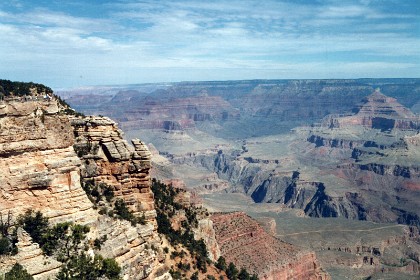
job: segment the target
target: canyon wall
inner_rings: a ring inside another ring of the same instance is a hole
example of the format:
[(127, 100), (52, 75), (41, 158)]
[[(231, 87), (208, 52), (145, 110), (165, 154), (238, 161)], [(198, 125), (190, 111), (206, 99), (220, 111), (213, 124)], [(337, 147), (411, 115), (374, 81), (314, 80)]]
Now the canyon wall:
[(83, 163), (81, 173), (84, 181), (92, 181), (95, 183), (105, 183), (113, 186), (116, 197), (124, 199), (134, 213), (138, 215), (144, 215), (150, 221), (154, 221), (156, 214), (154, 209), (153, 194), (150, 188), (150, 178), (149, 171), (151, 167), (151, 154), (145, 144), (137, 139), (132, 140), (132, 146), (127, 143), (122, 137), (122, 132), (117, 126), (115, 122), (106, 117), (100, 117), (90, 116), (82, 119), (78, 118), (71, 118), (71, 124), (74, 130), (75, 139), (75, 143), (74, 147)]
[[(133, 140), (134, 147), (129, 146), (123, 139), (115, 123), (106, 118), (82, 118), (70, 117), (63, 113), (63, 107), (54, 99), (49, 101), (29, 100), (20, 99), (0, 102), (0, 178), (2, 182), (0, 202), (0, 212), (3, 218), (10, 213), (14, 219), (29, 209), (42, 212), (52, 224), (65, 221), (88, 225), (91, 229), (87, 237), (92, 240), (106, 236), (106, 241), (98, 252), (105, 257), (115, 258), (123, 269), (123, 276), (130, 279), (145, 279), (158, 264), (161, 253), (157, 248), (161, 241), (157, 235), (153, 196), (150, 187), (150, 154), (146, 146), (139, 140)], [(145, 215), (146, 223), (133, 226), (129, 222), (102, 215), (90, 200), (80, 184), (85, 180), (92, 180), (96, 183), (106, 183), (114, 186), (116, 196), (125, 200), (136, 216)], [(43, 256), (37, 244), (32, 243), (25, 232), (19, 232), (18, 255), (10, 257), (2, 257), (1, 264), (2, 271), (7, 271), (15, 262), (19, 262), (37, 279), (48, 279), (57, 272), (61, 264)]]
[(322, 270), (319, 265), (314, 252), (307, 251), (287, 243), (281, 241), (267, 234), (261, 226), (254, 220), (241, 211), (227, 214), (213, 214), (211, 218), (214, 224), (216, 234), (216, 238), (221, 250), (221, 255), (225, 257), (227, 263), (232, 262), (238, 267), (246, 268), (250, 273), (254, 273), (258, 275), (259, 279), (308, 279), (330, 279), (327, 273)]
[(117, 121), (122, 129), (127, 132), (142, 129), (162, 129), (166, 131), (184, 131), (190, 129), (197, 129), (211, 135), (223, 138), (240, 138), (283, 133), (296, 126), (321, 121), (327, 114), (338, 114), (351, 111), (361, 100), (372, 92), (379, 85), (384, 93), (398, 99), (407, 107), (412, 107), (419, 99), (420, 89), (418, 79), (379, 79), (337, 80), (267, 80), (172, 83), (121, 87), (79, 89), (57, 92), (77, 110), (88, 114), (105, 115)]
[(0, 142), (0, 167), (2, 171), (0, 177), (2, 183), (1, 214), (6, 215), (9, 211), (15, 217), (29, 209), (39, 209), (54, 222), (69, 220), (82, 223), (92, 223), (96, 218), (92, 205), (80, 185), (80, 174), (79, 169), (82, 164), (73, 149), (74, 140), (73, 133), (68, 117), (59, 113), (57, 102), (45, 102), (41, 101), (19, 102), (12, 101), (0, 103), (0, 123), (1, 127)]

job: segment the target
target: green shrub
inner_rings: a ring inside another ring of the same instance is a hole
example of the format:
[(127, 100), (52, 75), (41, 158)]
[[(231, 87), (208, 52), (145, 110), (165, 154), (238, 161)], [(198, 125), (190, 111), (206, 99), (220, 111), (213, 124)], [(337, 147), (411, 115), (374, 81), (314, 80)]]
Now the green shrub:
[(69, 222), (59, 223), (51, 227), (49, 226), (48, 219), (44, 217), (41, 212), (33, 212), (32, 210), (28, 210), (24, 215), (18, 218), (18, 222), (28, 233), (30, 235), (34, 242), (38, 243), (46, 255), (51, 255), (56, 254), (60, 261), (65, 261), (70, 258), (71, 254), (76, 253), (83, 246), (82, 241), (86, 238), (86, 234), (90, 231), (88, 226), (75, 224)]
[(102, 183), (101, 182), (100, 186), (103, 191), (103, 195), (104, 195), (107, 201), (107, 202), (111, 202), (111, 201), (114, 196), (114, 192), (112, 187), (106, 184)]
[(121, 269), (114, 259), (105, 259), (101, 256), (96, 254), (94, 258), (92, 258), (83, 253), (78, 255), (73, 255), (65, 265), (63, 265), (56, 277), (56, 280), (60, 280), (93, 279), (102, 279), (103, 277), (107, 277), (110, 280), (122, 279), (119, 276), (121, 272)]
[[(104, 259), (100, 254), (92, 258), (81, 252), (87, 249), (87, 244), (85, 243), (86, 235), (90, 230), (88, 226), (84, 225), (74, 224), (70, 222), (59, 223), (50, 228), (47, 218), (46, 218), (39, 212), (27, 211), (24, 215), (20, 216), (18, 220), (20, 225), (27, 231), (34, 241), (38, 243), (46, 255), (55, 255), (59, 261), (64, 263), (58, 274), (56, 279), (61, 280), (89, 279), (90, 280), (106, 278), (110, 280), (120, 279), (121, 269), (114, 259)], [(107, 239), (106, 235), (99, 239), (94, 240), (94, 247), (100, 246)], [(28, 279), (26, 278), (5, 278), (8, 279)]]
[(0, 92), (2, 93), (6, 96), (8, 96), (12, 94), (16, 96), (22, 96), (31, 94), (30, 89), (35, 89), (38, 94), (46, 93), (51, 94), (53, 93), (52, 89), (44, 85), (31, 82), (12, 82), (14, 81), (0, 79)]
[(33, 278), (23, 267), (23, 266), (17, 263), (16, 263), (9, 272), (6, 273), (5, 276), (4, 280), (33, 280)]
[(0, 237), (0, 255), (4, 255), (9, 254), (12, 250), (12, 245), (8, 238), (4, 237)]
[(136, 217), (133, 213), (127, 206), (126, 202), (122, 199), (118, 199), (115, 201), (113, 214), (118, 216), (121, 220), (122, 219), (132, 222), (130, 223), (134, 226), (139, 223), (143, 225), (146, 224), (146, 219), (143, 212), (141, 217)]
[(18, 217), (18, 224), (22, 226), (25, 231), (29, 233), (33, 241), (41, 245), (44, 243), (44, 236), (47, 234), (49, 227), (48, 219), (42, 215), (40, 211), (35, 212), (30, 209), (25, 212), (25, 214)]
[(224, 271), (226, 270), (227, 266), (225, 258), (222, 256), (220, 256), (217, 261), (215, 265), (216, 267), (217, 268)]
[(134, 219), (134, 216), (130, 211), (127, 206), (126, 202), (122, 199), (117, 199), (114, 205), (115, 213), (123, 219), (127, 220), (131, 220)]
[(198, 280), (199, 279), (197, 270), (196, 272), (194, 272), (190, 278), (190, 280)]
[(246, 269), (242, 268), (241, 269), (238, 275), (238, 280), (250, 280), (250, 275), (247, 271)]
[(229, 280), (236, 280), (238, 276), (239, 271), (238, 270), (235, 265), (231, 262), (230, 262), (226, 270), (226, 274)]
[(1, 214), (0, 217), (0, 255), (12, 255), (17, 254), (17, 250), (16, 243), (18, 242), (17, 235), (17, 230), (16, 226), (12, 222), (12, 216), (10, 211), (9, 211), (5, 219)]

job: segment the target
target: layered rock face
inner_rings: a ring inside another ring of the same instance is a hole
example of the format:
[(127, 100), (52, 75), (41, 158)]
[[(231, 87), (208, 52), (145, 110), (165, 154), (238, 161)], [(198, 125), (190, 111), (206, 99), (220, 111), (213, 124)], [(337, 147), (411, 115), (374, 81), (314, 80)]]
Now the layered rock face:
[(135, 92), (128, 94), (124, 91), (120, 91), (112, 100), (98, 108), (93, 108), (88, 112), (93, 113), (107, 115), (119, 122), (120, 126), (123, 130), (131, 130), (143, 128), (150, 129), (162, 129), (166, 131), (179, 131), (190, 128), (194, 128), (196, 122), (235, 119), (239, 117), (239, 112), (220, 96), (207, 96), (206, 93), (202, 93), (198, 96), (184, 97), (165, 95), (146, 95), (139, 92)]
[(83, 223), (92, 223), (96, 218), (91, 204), (80, 185), (80, 174), (79, 170), (81, 163), (74, 151), (72, 146), (74, 142), (73, 133), (67, 116), (59, 114), (59, 110), (56, 102), (31, 101), (25, 102), (12, 102), (0, 103), (1, 113), (0, 124), (2, 129), (0, 133), (0, 165), (1, 171), (0, 178), (3, 183), (0, 210), (4, 216), (9, 210), (15, 217), (28, 209), (42, 209), (43, 213), (53, 221), (71, 220)]
[[(418, 100), (419, 84), (417, 79), (382, 79), (332, 80), (268, 80), (172, 83), (121, 87), (78, 89), (58, 93), (63, 97), (76, 109), (87, 114), (102, 114), (116, 120), (125, 132), (134, 131), (141, 129), (158, 129), (167, 131), (181, 131), (198, 130), (217, 137), (242, 138), (285, 132), (297, 125), (317, 122), (329, 114), (339, 114), (350, 110), (363, 98), (369, 95), (376, 86), (381, 86), (385, 94), (398, 98), (405, 106), (412, 107)], [(90, 99), (96, 102), (86, 101)]]
[(236, 212), (227, 214), (215, 214), (211, 216), (215, 228), (217, 241), (220, 247), (221, 255), (225, 257), (227, 263), (231, 262), (235, 263), (237, 267), (244, 267), (250, 272), (255, 273), (262, 279), (331, 279), (320, 267), (314, 252), (306, 251), (290, 244), (281, 241), (267, 234), (261, 226), (254, 220), (242, 212)]
[[(66, 221), (89, 225), (90, 229), (88, 238), (92, 240), (107, 237), (99, 253), (106, 257), (115, 258), (123, 268), (123, 276), (128, 279), (145, 279), (156, 268), (160, 252), (149, 248), (158, 248), (160, 241), (157, 235), (153, 195), (150, 189), (150, 153), (145, 145), (139, 140), (133, 140), (133, 148), (122, 139), (121, 132), (109, 118), (89, 117), (85, 119), (66, 116), (61, 112), (60, 105), (54, 100), (49, 101), (27, 100), (17, 101), (10, 100), (0, 103), (0, 177), (2, 183), (0, 202), (0, 212), (4, 217), (9, 211), (14, 219), (28, 209), (40, 211), (53, 223)], [(143, 225), (132, 226), (129, 222), (115, 219), (99, 214), (81, 186), (82, 180), (92, 180), (96, 183), (106, 183), (114, 186), (116, 196), (125, 200), (136, 215), (145, 215), (147, 223)], [(15, 262), (19, 262), (37, 279), (48, 279), (55, 276), (61, 265), (53, 259), (45, 258), (37, 244), (32, 243), (26, 233), (22, 232), (18, 234), (19, 241), (17, 245), (19, 251), (16, 256), (2, 259), (2, 271), (7, 271)]]
[(149, 221), (154, 221), (156, 213), (154, 209), (153, 194), (150, 188), (150, 177), (149, 173), (151, 166), (151, 154), (146, 145), (137, 139), (132, 140), (133, 147), (128, 144), (122, 137), (122, 131), (118, 129), (116, 123), (105, 117), (96, 117), (92, 116), (83, 119), (73, 118), (70, 122), (74, 129), (75, 143), (75, 148), (82, 160), (83, 165), (82, 172), (83, 180), (92, 180), (97, 183), (101, 182), (106, 183), (114, 187), (116, 196), (124, 199), (133, 211), (137, 214), (144, 214)]
[(322, 125), (331, 128), (343, 128), (355, 126), (363, 126), (369, 128), (385, 130), (398, 129), (420, 129), (420, 118), (402, 105), (397, 102), (395, 98), (388, 97), (384, 95), (377, 89), (375, 92), (368, 96), (363, 100), (364, 102), (360, 107), (356, 109), (357, 114), (344, 117), (329, 116), (325, 119), (323, 121)]
[(0, 263), (0, 271), (6, 271), (10, 269), (15, 263), (18, 263), (25, 267), (29, 274), (30, 274), (36, 279), (52, 279), (60, 269), (62, 264), (53, 258), (44, 255), (42, 250), (39, 247), (37, 243), (33, 243), (31, 238), (22, 228), (18, 228), (17, 233), (18, 242), (16, 245), (18, 249), (18, 254), (11, 257), (7, 258), (2, 257)]

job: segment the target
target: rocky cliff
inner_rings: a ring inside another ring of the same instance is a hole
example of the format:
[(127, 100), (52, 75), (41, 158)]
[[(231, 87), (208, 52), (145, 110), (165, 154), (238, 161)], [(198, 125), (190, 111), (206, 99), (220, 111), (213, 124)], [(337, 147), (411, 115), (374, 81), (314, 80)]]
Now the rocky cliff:
[(127, 143), (123, 138), (123, 133), (111, 119), (104, 117), (99, 117), (92, 116), (81, 119), (79, 118), (71, 118), (71, 124), (73, 128), (75, 140), (74, 147), (83, 163), (81, 173), (84, 181), (92, 181), (95, 183), (105, 183), (114, 187), (114, 192), (116, 196), (124, 199), (133, 211), (137, 214), (144, 214), (149, 221), (154, 221), (155, 215), (153, 200), (153, 194), (150, 188), (150, 178), (149, 171), (151, 167), (151, 154), (145, 144), (137, 139), (132, 140), (132, 146)]
[[(0, 212), (3, 217), (10, 213), (14, 219), (28, 209), (39, 210), (53, 223), (68, 221), (90, 226), (89, 239), (107, 239), (98, 252), (105, 257), (114, 257), (122, 267), (124, 277), (128, 279), (145, 279), (157, 265), (160, 253), (157, 245), (160, 241), (157, 235), (153, 197), (150, 187), (150, 154), (146, 146), (138, 140), (133, 140), (133, 148), (125, 142), (115, 123), (108, 119), (91, 117), (85, 118), (70, 117), (62, 112), (64, 108), (55, 99), (43, 100), (18, 98), (0, 102), (0, 167), (2, 171), (0, 177), (2, 183), (0, 202)], [(144, 215), (147, 223), (134, 226), (129, 222), (113, 218), (100, 214), (83, 189), (81, 183), (88, 179), (96, 184), (107, 183), (113, 187), (118, 198), (123, 198), (137, 216)], [(19, 262), (37, 279), (46, 279), (53, 276), (59, 269), (60, 263), (44, 258), (39, 249), (24, 232), (19, 234), (18, 253), (15, 257), (2, 257), (2, 270), (7, 271), (14, 262)]]
[(211, 217), (215, 228), (217, 241), (220, 247), (221, 253), (226, 259), (227, 262), (233, 262), (239, 267), (244, 267), (249, 271), (258, 275), (260, 279), (331, 279), (320, 267), (314, 253), (281, 241), (267, 234), (261, 226), (254, 220), (242, 212), (236, 212), (227, 214), (213, 214)]
[(10, 210), (14, 216), (22, 213), (27, 209), (42, 209), (43, 213), (54, 221), (69, 220), (84, 223), (90, 223), (96, 220), (96, 215), (91, 203), (80, 185), (80, 172), (81, 162), (73, 150), (74, 138), (72, 129), (68, 117), (60, 113), (57, 102), (31, 101), (26, 102), (14, 101), (0, 103), (1, 112), (0, 159), (1, 172), (0, 177), (2, 182), (1, 213), (5, 215)]

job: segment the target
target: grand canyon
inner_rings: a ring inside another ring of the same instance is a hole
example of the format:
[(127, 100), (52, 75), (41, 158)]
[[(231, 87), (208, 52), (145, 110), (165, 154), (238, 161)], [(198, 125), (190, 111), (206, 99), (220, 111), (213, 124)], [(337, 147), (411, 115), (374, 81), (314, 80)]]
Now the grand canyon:
[(110, 272), (104, 263), (101, 273), (107, 279), (253, 279), (418, 279), (420, 272), (419, 258), (420, 250), (420, 133), (420, 79), (360, 79), (356, 80), (252, 80), (220, 82), (193, 82), (78, 88), (53, 93), (48, 87), (31, 83), (19, 90), (18, 85), (2, 79), (2, 98), (0, 105), (0, 159), (2, 187), (1, 204), (2, 249), (0, 272), (7, 277), (17, 263), (36, 279), (49, 279), (71, 274), (73, 256), (66, 258), (56, 252), (50, 252), (23, 221), (28, 221), (28, 210), (40, 211), (52, 226), (70, 225), (69, 237), (79, 225), (89, 227), (72, 253), (77, 257), (91, 256), (119, 266), (118, 275)]
[(235, 1), (165, 0), (104, 0), (100, 1), (13, 0), (0, 3), (0, 280), (402, 280), (420, 280), (420, 51), (420, 0), (415, 0), (298, 0)]
[(404, 275), (409, 279), (418, 277), (418, 269), (419, 187), (419, 141), (420, 118), (415, 114), (420, 112), (419, 79), (359, 79), (355, 80), (263, 80), (216, 82), (193, 82), (83, 88), (57, 93), (77, 110), (87, 114), (105, 115), (115, 120), (125, 133), (127, 139), (138, 137), (148, 145), (152, 154), (153, 176), (175, 187), (188, 190), (196, 202), (215, 212), (241, 211), (257, 220), (273, 236), (287, 242), (316, 252), (322, 266), (337, 280), (350, 273), (356, 277), (380, 277), (384, 273), (388, 275)]

